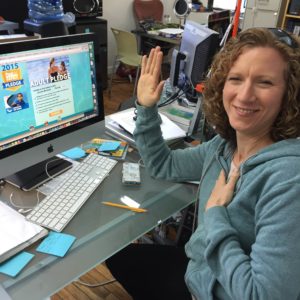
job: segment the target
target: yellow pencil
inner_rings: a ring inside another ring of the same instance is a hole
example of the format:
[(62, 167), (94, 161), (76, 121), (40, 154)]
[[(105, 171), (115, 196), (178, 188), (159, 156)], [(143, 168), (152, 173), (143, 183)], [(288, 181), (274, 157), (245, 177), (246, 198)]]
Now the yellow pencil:
[(136, 212), (142, 213), (143, 212), (147, 212), (147, 210), (145, 209), (132, 207), (130, 206), (120, 204), (109, 202), (102, 202), (104, 205), (116, 207), (130, 210)]

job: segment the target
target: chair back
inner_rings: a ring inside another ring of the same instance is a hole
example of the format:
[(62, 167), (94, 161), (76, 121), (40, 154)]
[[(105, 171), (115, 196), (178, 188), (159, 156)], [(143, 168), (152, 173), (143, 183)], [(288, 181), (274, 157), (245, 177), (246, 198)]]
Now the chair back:
[(137, 21), (149, 20), (150, 19), (156, 21), (161, 22), (163, 18), (163, 9), (164, 11), (163, 3), (159, 0), (134, 0), (133, 5), (134, 12), (136, 17)]
[(136, 66), (140, 64), (141, 57), (138, 53), (138, 47), (136, 37), (132, 32), (126, 31), (114, 28), (111, 28), (113, 34), (115, 38), (117, 47), (117, 54), (119, 58), (123, 58), (124, 62), (125, 63)]
[[(112, 86), (113, 80), (113, 75), (115, 71), (118, 62), (122, 63), (126, 65), (135, 67), (137, 68), (133, 93), (134, 98), (136, 93), (138, 79), (139, 75), (142, 56), (138, 54), (138, 47), (136, 37), (133, 33), (115, 28), (111, 28), (113, 34), (115, 38), (117, 47), (117, 54), (113, 66), (113, 71), (111, 75), (109, 89), (109, 95), (111, 95)], [(132, 74), (128, 74), (130, 81), (132, 81)]]

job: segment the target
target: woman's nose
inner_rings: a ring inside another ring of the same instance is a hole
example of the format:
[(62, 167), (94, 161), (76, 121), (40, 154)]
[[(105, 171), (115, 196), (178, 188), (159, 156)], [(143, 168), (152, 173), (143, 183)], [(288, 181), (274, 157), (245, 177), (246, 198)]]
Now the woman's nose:
[(239, 86), (238, 97), (240, 101), (253, 101), (256, 99), (255, 94), (255, 90), (253, 86), (250, 82), (245, 81), (244, 84), (243, 84)]

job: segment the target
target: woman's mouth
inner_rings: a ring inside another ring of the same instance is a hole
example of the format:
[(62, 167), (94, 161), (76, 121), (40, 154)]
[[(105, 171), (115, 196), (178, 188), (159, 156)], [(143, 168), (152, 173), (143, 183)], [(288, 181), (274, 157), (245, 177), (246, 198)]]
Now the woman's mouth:
[(236, 110), (238, 114), (243, 115), (250, 115), (255, 113), (259, 110), (257, 109), (244, 108), (235, 106), (234, 107)]

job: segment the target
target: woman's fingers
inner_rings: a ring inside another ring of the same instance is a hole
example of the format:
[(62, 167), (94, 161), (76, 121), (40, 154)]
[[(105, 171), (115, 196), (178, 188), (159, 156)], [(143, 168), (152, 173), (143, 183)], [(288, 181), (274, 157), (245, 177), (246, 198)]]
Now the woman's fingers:
[(151, 75), (151, 72), (150, 72), (153, 61), (154, 55), (155, 53), (155, 49), (151, 49), (150, 53), (148, 57), (146, 66), (145, 71), (146, 73), (150, 73)]
[(153, 58), (151, 63), (150, 74), (152, 75), (156, 75), (154, 74), (156, 67), (157, 69), (157, 64), (159, 63), (159, 59), (157, 58), (159, 58), (160, 48), (158, 47), (156, 47), (153, 52), (154, 52), (153, 54)]
[(219, 175), (218, 180), (217, 180), (219, 184), (224, 185), (226, 184), (226, 178), (224, 170), (222, 169)]
[(160, 50), (157, 54), (156, 59), (156, 63), (153, 70), (153, 75), (157, 78), (159, 78), (160, 77), (161, 69), (162, 62), (163, 58), (163, 54)]
[(233, 171), (230, 176), (227, 182), (226, 181), (226, 176), (224, 170), (222, 170), (219, 175), (215, 185), (213, 189), (206, 205), (206, 210), (211, 207), (216, 206), (227, 206), (231, 201), (233, 197), (235, 186), (237, 181), (239, 177), (239, 171), (237, 170)]
[(146, 72), (147, 58), (147, 57), (145, 54), (142, 58), (141, 65), (141, 75), (145, 74)]
[(228, 181), (227, 185), (229, 188), (229, 189), (233, 191), (235, 187), (236, 183), (239, 178), (239, 174), (240, 175), (238, 170), (233, 170), (233, 172), (232, 172)]
[(164, 83), (166, 82), (163, 81), (159, 82), (159, 83), (155, 91), (155, 96), (158, 100), (159, 99), (163, 89), (164, 85)]
[(161, 62), (160, 56), (162, 56), (160, 49), (160, 47), (156, 47), (156, 48), (151, 49), (150, 53), (148, 57), (148, 58), (144, 56), (142, 62), (142, 74), (149, 74), (153, 75), (155, 71), (157, 68), (157, 63), (161, 64), (160, 60)]
[(139, 103), (140, 104), (147, 107), (150, 107), (157, 103), (160, 98), (161, 93), (163, 89), (164, 81), (159, 81), (161, 67), (162, 57), (162, 52), (160, 51), (160, 47), (156, 47), (155, 49), (151, 49), (148, 59), (147, 56), (143, 56), (141, 66), (141, 75), (138, 82), (137, 91), (137, 95)]

